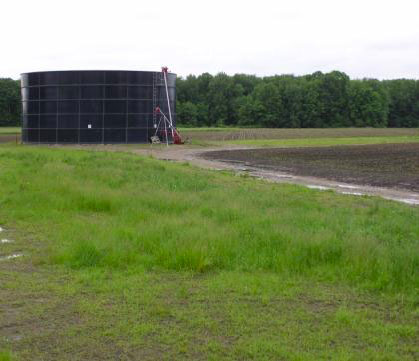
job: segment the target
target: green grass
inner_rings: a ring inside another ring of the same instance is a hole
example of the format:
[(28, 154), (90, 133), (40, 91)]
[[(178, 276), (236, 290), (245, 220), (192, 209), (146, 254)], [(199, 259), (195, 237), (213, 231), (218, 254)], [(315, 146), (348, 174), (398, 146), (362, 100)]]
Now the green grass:
[(1, 351), (0, 349), (0, 361), (12, 361), (13, 359), (11, 353), (8, 351)]
[(231, 140), (223, 142), (214, 142), (220, 144), (224, 143), (264, 147), (287, 146), (322, 146), (345, 145), (372, 144), (413, 143), (419, 142), (419, 136), (389, 136), (387, 137), (359, 137), (337, 138), (313, 138), (291, 139), (255, 139), (235, 140)]
[(0, 135), (5, 134), (20, 134), (21, 132), (21, 128), (19, 127), (0, 127)]
[[(185, 164), (174, 164), (125, 153), (3, 145), (0, 149), (0, 224), (11, 232), (4, 237), (15, 239), (17, 243), (4, 245), (1, 252), (24, 252), (22, 259), (0, 265), (0, 297), (9, 327), (0, 328), (0, 349), (11, 349), (22, 360), (144, 359), (311, 360), (414, 360), (418, 354), (417, 292), (419, 284), (419, 209), (378, 198), (347, 196), (307, 189), (299, 186), (272, 184), (223, 172), (200, 170)], [(13, 342), (17, 330), (25, 337)]]
[(310, 146), (329, 145), (352, 144), (371, 144), (392, 143), (419, 142), (418, 128), (343, 128), (283, 129), (254, 128), (250, 129), (234, 128), (182, 128), (181, 133), (183, 137), (188, 139), (188, 143), (198, 146), (213, 146), (229, 144), (256, 146), (264, 147), (291, 146)]
[(229, 127), (187, 127), (181, 126), (177, 128), (181, 133), (182, 131), (189, 132), (195, 132), (212, 131), (217, 132), (234, 131), (238, 131), (247, 129), (251, 129), (253, 128), (249, 128)]
[[(42, 273), (32, 273), (24, 276), (11, 273), (2, 287), (7, 291), (2, 303), (8, 300), (21, 315), (18, 319), (19, 331), (24, 337), (18, 341), (8, 343), (20, 360), (113, 360), (117, 359), (144, 360), (304, 360), (414, 360), (418, 353), (417, 338), (417, 312), (402, 301), (392, 302), (379, 295), (372, 296), (343, 287), (292, 279), (265, 272), (219, 272), (199, 276), (182, 272), (139, 272), (119, 271), (108, 272), (100, 268), (66, 271), (59, 268), (49, 268), (47, 273), (44, 265)], [(16, 288), (27, 297), (13, 302), (17, 294)]]
[(330, 280), (337, 280), (381, 290), (414, 291), (418, 285), (419, 244), (415, 235), (419, 235), (418, 210), (377, 199), (361, 199), (316, 192), (301, 187), (289, 185), (271, 185), (212, 172), (204, 172), (191, 167), (169, 164), (128, 154), (26, 148), (22, 147), (1, 147), (2, 171), (0, 176), (2, 215), (6, 220), (44, 228), (44, 237), (56, 239), (49, 250), (49, 262), (62, 263), (75, 268), (85, 267), (126, 268), (130, 266), (200, 272), (212, 270), (267, 270), (280, 273), (305, 274)]

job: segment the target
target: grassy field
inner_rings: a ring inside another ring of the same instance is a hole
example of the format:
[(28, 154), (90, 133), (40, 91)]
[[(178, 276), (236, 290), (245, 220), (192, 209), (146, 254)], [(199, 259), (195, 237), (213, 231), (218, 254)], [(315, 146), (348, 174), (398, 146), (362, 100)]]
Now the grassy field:
[(419, 128), (305, 128), (301, 129), (291, 128), (252, 128), (248, 129), (238, 128), (180, 128), (181, 134), (194, 140), (209, 141), (241, 141), (290, 139), (326, 138), (381, 137), (402, 137), (419, 136)]
[(20, 134), (21, 132), (21, 128), (19, 127), (0, 127), (0, 135), (7, 134)]
[[(367, 144), (406, 143), (419, 142), (419, 129), (415, 128), (410, 129), (404, 128), (336, 128), (314, 129), (289, 129), (245, 128), (179, 128), (183, 138), (187, 140), (187, 144), (191, 146), (208, 147), (221, 146), (228, 144), (263, 147), (323, 146), (340, 145)], [(0, 127), (0, 143), (15, 143), (21, 139), (16, 139), (15, 135), (20, 133), (21, 129), (17, 127)]]
[(197, 169), (186, 164), (174, 164), (124, 153), (1, 145), (0, 150), (0, 226), (6, 229), (0, 235), (15, 242), (0, 244), (0, 257), (23, 253), (19, 258), (0, 261), (0, 351), (0, 359), (33, 360), (154, 360), (158, 359), (235, 360), (414, 360), (419, 356), (418, 330), (419, 246), (419, 208), (371, 197), (354, 197), (312, 190), (297, 186), (272, 184), (228, 173)]
[(406, 143), (419, 142), (419, 129), (393, 128), (336, 128), (314, 129), (278, 129), (256, 128), (252, 129), (228, 128), (184, 128), (179, 130), (183, 137), (187, 139), (190, 144), (198, 146), (218, 146), (226, 144), (231, 144), (263, 147), (304, 146), (317, 146), (365, 144)]

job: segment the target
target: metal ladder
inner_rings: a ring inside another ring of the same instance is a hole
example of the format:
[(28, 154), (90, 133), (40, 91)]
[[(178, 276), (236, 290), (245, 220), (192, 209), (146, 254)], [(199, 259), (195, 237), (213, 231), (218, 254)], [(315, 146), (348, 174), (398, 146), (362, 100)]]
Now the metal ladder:
[(158, 91), (159, 87), (163, 86), (164, 84), (163, 74), (162, 73), (154, 72), (153, 75), (153, 127), (156, 128), (158, 123), (157, 118), (157, 114), (155, 110), (159, 105), (159, 93)]

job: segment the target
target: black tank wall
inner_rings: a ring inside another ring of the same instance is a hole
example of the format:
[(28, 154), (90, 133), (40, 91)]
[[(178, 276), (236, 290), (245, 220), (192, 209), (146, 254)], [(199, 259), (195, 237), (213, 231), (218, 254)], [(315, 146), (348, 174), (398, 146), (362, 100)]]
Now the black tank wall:
[[(161, 72), (125, 71), (55, 71), (53, 72), (43, 72), (25, 73), (21, 75), (23, 117), (22, 122), (22, 139), (24, 143), (100, 143), (104, 144), (119, 143), (146, 143), (155, 132), (154, 123), (158, 120), (154, 114), (155, 106), (160, 106), (163, 112), (168, 113), (166, 94)], [(175, 92), (176, 74), (168, 74), (168, 84), (172, 115), (175, 123), (176, 116), (175, 105)]]

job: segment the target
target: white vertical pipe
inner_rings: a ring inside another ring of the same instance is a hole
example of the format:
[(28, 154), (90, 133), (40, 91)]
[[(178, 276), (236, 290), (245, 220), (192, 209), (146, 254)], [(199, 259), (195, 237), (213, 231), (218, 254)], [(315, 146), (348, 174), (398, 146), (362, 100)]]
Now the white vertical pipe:
[(170, 103), (168, 88), (167, 79), (167, 71), (165, 70), (162, 72), (164, 73), (165, 87), (167, 100), (169, 116), (171, 132), (172, 132), (172, 139), (174, 142), (174, 132), (172, 119)]

